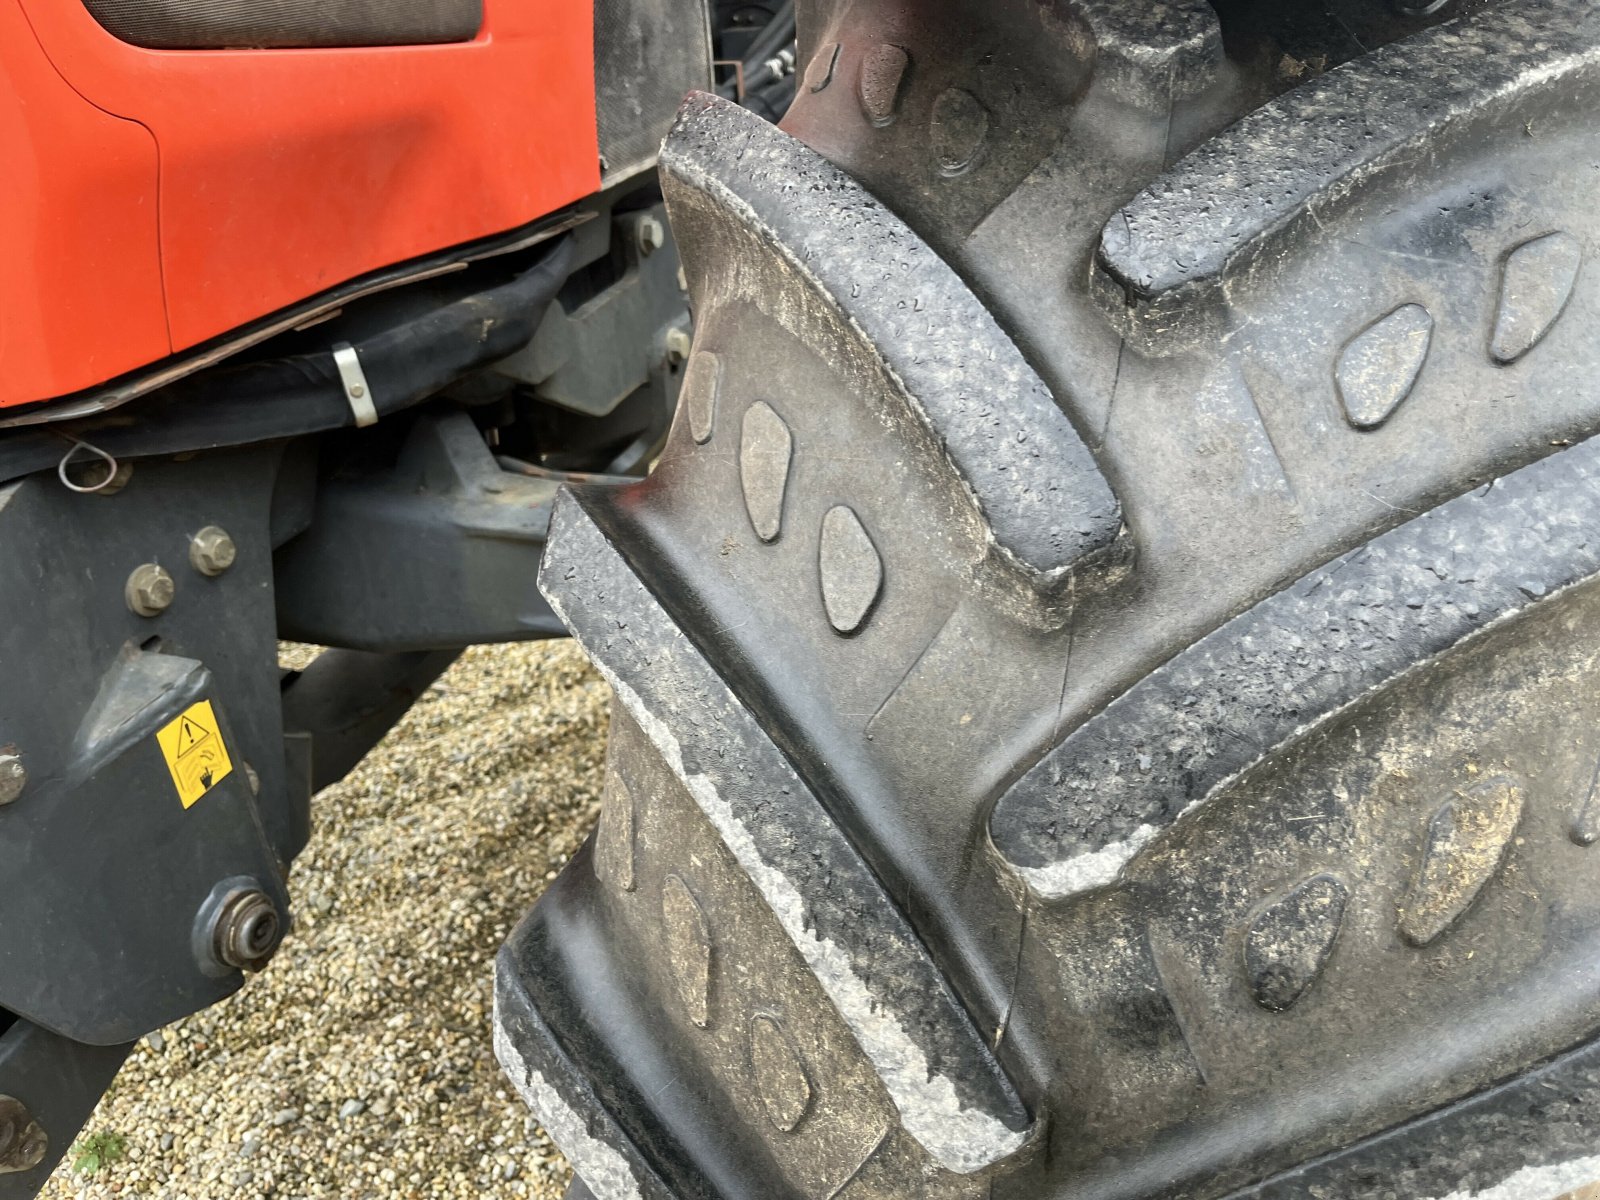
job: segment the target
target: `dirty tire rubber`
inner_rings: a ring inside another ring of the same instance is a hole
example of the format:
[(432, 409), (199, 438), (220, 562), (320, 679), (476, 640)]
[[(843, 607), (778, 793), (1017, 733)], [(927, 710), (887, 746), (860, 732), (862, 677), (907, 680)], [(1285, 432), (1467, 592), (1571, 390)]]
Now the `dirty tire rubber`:
[[(577, 489), (559, 503), (540, 583), (616, 691), (607, 788), (599, 831), (508, 943), (499, 965), (497, 1049), (510, 1074), (598, 1199), (655, 1198), (1556, 1196), (1600, 1176), (1600, 442), (1596, 166), (1600, 159), (1600, 14), (1576, 0), (1460, 5), (1314, 57), (1247, 5), (971, 2), (802, 5), (803, 85), (781, 130), (710, 96), (687, 100), (660, 164), (695, 303), (697, 335), (670, 444), (652, 478), (627, 490)], [(1342, 30), (1373, 7), (1346, 0)]]

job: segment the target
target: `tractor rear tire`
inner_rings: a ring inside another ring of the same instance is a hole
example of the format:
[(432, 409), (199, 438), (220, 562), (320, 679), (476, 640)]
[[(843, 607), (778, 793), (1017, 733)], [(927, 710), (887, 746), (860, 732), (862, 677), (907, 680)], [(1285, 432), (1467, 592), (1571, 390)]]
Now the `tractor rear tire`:
[(1315, 54), (1244, 4), (857, 0), (802, 24), (804, 79), (782, 130), (713, 97), (690, 97), (660, 159), (697, 330), (674, 429), (655, 474), (627, 490), (577, 489), (559, 503), (540, 581), (617, 695), (600, 829), (505, 947), (499, 967), (497, 1049), (511, 1076), (599, 1200), (678, 1198), (1552, 1197), (1600, 1178), (1600, 446), (1599, 342), (1600, 13), (1579, 0), (1522, 0), (1388, 24), (1376, 50), (1326, 40)]

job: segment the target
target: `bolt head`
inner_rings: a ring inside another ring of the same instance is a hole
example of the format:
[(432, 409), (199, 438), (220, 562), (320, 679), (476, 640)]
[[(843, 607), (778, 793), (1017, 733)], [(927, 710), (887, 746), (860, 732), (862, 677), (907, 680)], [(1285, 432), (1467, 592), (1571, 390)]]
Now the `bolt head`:
[(236, 893), (222, 906), (213, 929), (213, 950), (218, 960), (229, 966), (244, 970), (259, 971), (267, 965), (281, 942), (284, 931), (284, 924), (275, 904), (265, 892), (253, 889)]
[(158, 564), (147, 563), (139, 566), (131, 573), (125, 586), (125, 599), (131, 611), (140, 616), (153, 617), (165, 611), (172, 603), (175, 597), (176, 584), (171, 575)]
[(639, 221), (636, 234), (639, 251), (648, 257), (665, 244), (665, 231), (661, 222), (655, 216), (646, 216)]
[(212, 525), (203, 528), (192, 536), (190, 546), (190, 560), (193, 567), (202, 574), (211, 577), (220, 575), (233, 565), (237, 556), (237, 547), (229, 534), (220, 527)]
[(0, 806), (8, 805), (19, 799), (26, 785), (27, 773), (19, 755), (7, 753), (0, 755)]

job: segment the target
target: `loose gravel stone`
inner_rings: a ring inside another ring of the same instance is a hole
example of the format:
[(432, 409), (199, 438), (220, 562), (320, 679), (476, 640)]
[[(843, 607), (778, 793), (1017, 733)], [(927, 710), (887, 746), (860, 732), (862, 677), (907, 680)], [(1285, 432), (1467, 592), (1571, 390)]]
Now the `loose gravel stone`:
[[(349, 778), (315, 798), (313, 840), (290, 874), (296, 928), (272, 964), (232, 999), (143, 1040), (85, 1131), (118, 1133), (127, 1140), (128, 1156), (90, 1176), (72, 1174), (70, 1155), (42, 1193), (50, 1200), (111, 1198), (352, 1200), (560, 1200), (569, 1177), (568, 1167), (501, 1075), (491, 1048), (492, 962), (502, 940), (587, 834), (598, 812), (609, 692), (572, 642), (470, 649)], [(304, 666), (314, 651), (286, 645), (279, 655), (286, 666)], [(246, 1144), (256, 1145), (246, 1170), (239, 1165)]]

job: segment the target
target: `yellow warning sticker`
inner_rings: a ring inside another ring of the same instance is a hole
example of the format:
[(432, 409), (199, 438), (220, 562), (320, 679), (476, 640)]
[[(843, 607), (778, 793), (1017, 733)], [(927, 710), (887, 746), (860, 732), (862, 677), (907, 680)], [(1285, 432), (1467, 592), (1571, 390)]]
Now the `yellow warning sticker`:
[(157, 732), (157, 739), (184, 809), (190, 808), (212, 788), (231, 773), (232, 765), (210, 700), (201, 700)]

